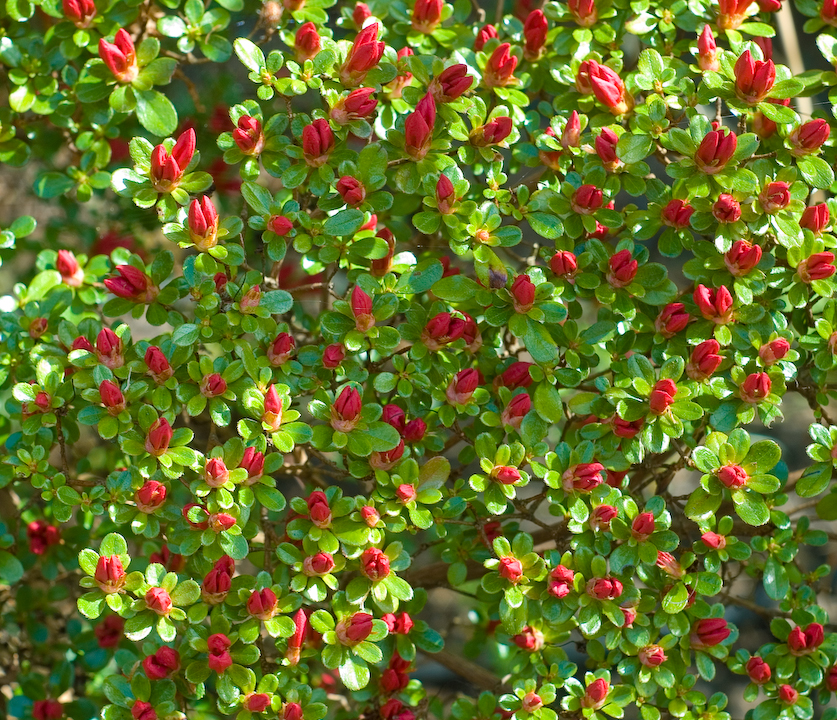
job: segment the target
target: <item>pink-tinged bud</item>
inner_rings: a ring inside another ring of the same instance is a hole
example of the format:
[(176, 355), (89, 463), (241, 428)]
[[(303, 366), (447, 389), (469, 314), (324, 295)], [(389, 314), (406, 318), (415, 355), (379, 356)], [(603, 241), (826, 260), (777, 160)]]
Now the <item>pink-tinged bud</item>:
[(784, 684), (778, 687), (778, 697), (781, 702), (786, 705), (794, 705), (797, 701), (799, 697), (799, 692), (789, 684)]
[(337, 182), (335, 186), (338, 193), (346, 204), (351, 207), (356, 207), (363, 203), (366, 197), (366, 191), (364, 186), (360, 181), (353, 177), (349, 176), (343, 176)]
[(720, 173), (732, 157), (737, 147), (737, 136), (732, 131), (725, 130), (712, 130), (703, 138), (695, 154), (694, 159), (699, 170), (710, 175)]
[(99, 392), (103, 404), (111, 416), (118, 416), (125, 408), (125, 399), (118, 385), (114, 382), (110, 380), (104, 380), (99, 387)]
[(284, 704), (282, 712), (282, 720), (303, 720), (303, 711), (302, 706), (298, 703), (292, 702), (288, 702)]
[(312, 59), (321, 51), (321, 40), (315, 24), (309, 21), (299, 27), (296, 33), (294, 41), (294, 48), (296, 59), (299, 64), (303, 64), (307, 60)]
[(828, 206), (824, 203), (805, 208), (799, 222), (800, 228), (809, 230), (818, 236), (826, 227), (830, 221)]
[(65, 17), (81, 29), (89, 27), (90, 23), (97, 13), (96, 7), (93, 0), (62, 0), (62, 6)]
[(516, 79), (513, 74), (518, 62), (517, 57), (510, 54), (511, 47), (509, 43), (502, 43), (496, 48), (487, 62), (483, 76), (483, 86), (487, 88), (502, 87), (516, 83)]
[(47, 318), (35, 318), (29, 326), (29, 334), (32, 339), (36, 340), (44, 335), (48, 328), (48, 322)]
[(622, 607), (621, 610), (623, 614), (624, 618), (624, 628), (629, 628), (633, 626), (633, 624), (637, 617), (637, 612), (634, 608), (630, 607)]
[(568, 0), (568, 8), (572, 14), (577, 25), (584, 28), (592, 27), (598, 20), (598, 14), (595, 0)]
[(788, 645), (792, 655), (798, 656), (812, 652), (820, 646), (824, 640), (824, 629), (822, 625), (818, 623), (811, 623), (803, 630), (798, 627), (793, 629), (788, 638)]
[(356, 325), (356, 329), (361, 332), (365, 332), (375, 325), (375, 319), (372, 313), (373, 302), (371, 297), (359, 286), (356, 285), (352, 291), (350, 304), (352, 313), (355, 319)]
[(733, 318), (733, 297), (727, 288), (723, 286), (717, 289), (708, 288), (700, 283), (693, 294), (694, 301), (704, 319), (712, 321), (717, 324), (725, 324), (731, 322)]
[(372, 633), (373, 627), (373, 616), (367, 613), (358, 612), (338, 622), (335, 628), (335, 632), (338, 640), (341, 644), (349, 646), (354, 645), (365, 640)]
[(526, 313), (531, 310), (534, 304), (536, 291), (536, 287), (531, 281), (529, 275), (523, 275), (517, 276), (510, 290), (512, 296), (515, 312), (520, 313)]
[(501, 422), (503, 426), (509, 425), (519, 432), (523, 420), (530, 410), (532, 405), (531, 398), (527, 393), (522, 393), (514, 396), (501, 414)]
[(609, 530), (611, 521), (618, 516), (618, 512), (615, 507), (607, 505), (600, 505), (595, 508), (592, 513), (590, 522), (592, 527), (597, 530)]
[(469, 75), (467, 66), (463, 64), (456, 64), (445, 69), (429, 84), (428, 91), (437, 103), (448, 103), (457, 99), (471, 87), (474, 80), (473, 76)]
[(383, 228), (375, 234), (386, 242), (388, 250), (386, 255), (382, 258), (372, 259), (370, 263), (370, 273), (376, 277), (383, 277), (390, 271), (395, 252), (396, 242), (393, 234), (388, 228)]
[(832, 692), (837, 692), (837, 665), (830, 668), (826, 676), (825, 683), (826, 687)]
[(769, 665), (759, 657), (752, 657), (746, 662), (747, 674), (752, 682), (758, 685), (763, 685), (770, 680), (771, 671)]
[(295, 342), (292, 336), (285, 332), (281, 332), (277, 336), (273, 343), (268, 347), (267, 356), (270, 362), (274, 367), (278, 367), (284, 364), (292, 357), (295, 349)]
[(685, 571), (678, 561), (670, 553), (662, 551), (658, 551), (656, 565), (668, 575), (675, 578), (681, 578), (685, 575)]
[(208, 520), (194, 521), (189, 518), (189, 512), (192, 508), (199, 507), (203, 512), (203, 517), (206, 517), (206, 509), (196, 503), (189, 503), (184, 506), (181, 514), (188, 524), (194, 529), (204, 530), (208, 528)]
[(771, 182), (766, 185), (758, 196), (759, 202), (765, 213), (774, 214), (785, 208), (791, 201), (789, 185), (785, 182), (777, 181), (779, 182)]
[(566, 251), (559, 251), (550, 259), (550, 267), (553, 273), (560, 277), (572, 277), (578, 269), (576, 256), (572, 252)]
[(37, 520), (28, 524), (27, 529), (27, 537), (32, 554), (43, 555), (50, 546), (60, 543), (60, 534), (58, 528), (49, 524), (43, 520)]
[(381, 420), (390, 425), (397, 430), (399, 434), (403, 434), (406, 422), (405, 417), (405, 413), (401, 408), (394, 404), (387, 404), (383, 410)]
[(509, 466), (496, 466), (492, 472), (492, 477), (500, 483), (504, 485), (512, 485), (520, 481), (521, 475), (517, 468)]
[(562, 565), (558, 565), (550, 573), (548, 585), (548, 593), (558, 599), (564, 598), (572, 591), (575, 574), (572, 570)]
[(295, 666), (299, 663), (302, 647), (309, 630), (308, 617), (304, 610), (300, 609), (293, 617), (294, 627), (294, 633), (288, 640), (288, 648), (286, 656), (291, 666)]
[(499, 36), (496, 29), (493, 25), (489, 24), (481, 28), (477, 33), (474, 43), (474, 50), (478, 52), (483, 50), (484, 46), (489, 40), (498, 38)]
[(79, 287), (83, 284), (84, 278), (84, 273), (73, 253), (67, 250), (59, 250), (57, 255), (56, 268), (62, 277), (62, 282), (70, 287)]
[(358, 29), (361, 29), (368, 18), (372, 17), (372, 12), (366, 3), (358, 2), (353, 9), (352, 18), (355, 25)]
[(521, 709), (526, 713), (532, 714), (533, 713), (543, 706), (543, 700), (536, 692), (530, 691), (524, 695), (521, 701)]
[(157, 481), (150, 480), (145, 482), (141, 488), (136, 492), (135, 501), (140, 512), (147, 513), (152, 513), (165, 502), (167, 494), (167, 487)]
[(322, 491), (313, 491), (307, 500), (310, 518), (312, 522), (316, 527), (323, 528), (330, 527), (332, 516), (327, 497)]
[(752, 3), (751, 0), (718, 0), (718, 7), (717, 26), (720, 30), (735, 29), (739, 27), (747, 18), (747, 12)]
[(338, 73), (344, 87), (355, 87), (361, 84), (365, 78), (368, 71), (377, 66), (383, 54), (386, 44), (377, 40), (379, 29), (378, 23), (372, 23), (361, 30), (357, 36), (348, 54), (345, 62)]
[(95, 627), (94, 632), (99, 646), (104, 649), (110, 649), (118, 646), (123, 636), (124, 630), (124, 619), (116, 615), (110, 615)]
[(399, 501), (405, 504), (416, 500), (417, 496), (416, 488), (412, 484), (402, 483), (396, 489), (396, 496)]
[(266, 693), (251, 693), (245, 696), (243, 703), (244, 708), (253, 713), (260, 713), (265, 711), (269, 707), (271, 702), (270, 695)]
[(617, 73), (607, 66), (590, 60), (587, 71), (592, 92), (598, 101), (607, 107), (610, 112), (615, 115), (620, 115), (630, 110), (633, 105), (632, 98), (627, 94), (624, 83)]
[(232, 644), (229, 638), (220, 632), (209, 636), (207, 642), (209, 654), (207, 660), (210, 669), (218, 674), (222, 674), (233, 662), (232, 658), (228, 650)]
[(202, 600), (210, 605), (217, 605), (223, 602), (227, 595), (231, 587), (232, 575), (224, 568), (220, 568), (216, 566), (204, 577), (202, 588)]
[(358, 391), (353, 387), (347, 386), (343, 390), (332, 406), (331, 415), (331, 424), (334, 429), (343, 432), (349, 432), (354, 429), (357, 424), (360, 420), (362, 405), (362, 400)]
[(196, 147), (196, 136), (194, 128), (190, 128), (179, 136), (170, 154), (163, 145), (156, 146), (152, 152), (150, 172), (149, 176), (154, 189), (160, 193), (169, 193), (178, 186), (187, 168), (192, 161)]
[(436, 192), (436, 199), (439, 212), (443, 214), (452, 214), (456, 205), (458, 200), (454, 186), (450, 179), (442, 173), (437, 181)]
[(507, 368), (495, 379), (494, 384), (495, 388), (504, 387), (514, 390), (518, 388), (528, 388), (533, 382), (529, 369), (534, 365), (531, 363), (516, 361)]
[(736, 489), (745, 485), (748, 479), (747, 473), (741, 466), (735, 465), (727, 465), (720, 468), (717, 473), (717, 477), (725, 487), (732, 489)]
[(586, 215), (591, 215), (603, 205), (603, 195), (602, 191), (593, 185), (587, 184), (579, 187), (573, 194), (571, 200), (571, 206), (573, 211), (579, 214)]
[(322, 360), (324, 368), (333, 369), (338, 367), (342, 363), (345, 358), (345, 350), (340, 343), (335, 343), (325, 348)]
[(790, 350), (790, 343), (784, 338), (778, 338), (761, 346), (759, 350), (759, 357), (765, 366), (770, 366), (784, 358)]
[(804, 283), (810, 283), (815, 280), (821, 280), (826, 279), (835, 274), (834, 258), (834, 254), (830, 252), (819, 252), (812, 255), (808, 258), (801, 261), (797, 267), (797, 274), (800, 280)]
[(597, 710), (603, 707), (610, 689), (609, 681), (599, 678), (590, 683), (587, 687), (581, 701), (582, 707)]
[(741, 207), (739, 202), (730, 194), (726, 193), (722, 193), (712, 207), (712, 214), (719, 223), (726, 224), (737, 222), (741, 216)]
[(691, 319), (691, 317), (685, 310), (685, 305), (682, 303), (669, 303), (661, 312), (655, 320), (655, 330), (667, 339), (672, 337), (685, 328)]
[(476, 369), (468, 368), (462, 370), (457, 373), (449, 385), (446, 391), (446, 395), (448, 402), (454, 405), (463, 405), (469, 402), (473, 394), (480, 384), (480, 374)]
[(754, 105), (764, 100), (770, 92), (775, 82), (776, 77), (775, 64), (770, 60), (755, 60), (749, 49), (743, 52), (734, 65), (735, 83), (735, 91), (739, 98), (747, 104)]
[(375, 88), (360, 88), (350, 92), (345, 98), (341, 98), (331, 110), (330, 117), (338, 124), (343, 125), (370, 117), (374, 112), (377, 106), (377, 101), (374, 96)]
[(827, 24), (833, 26), (837, 26), (837, 0), (824, 0), (820, 9), (820, 18)]
[(261, 620), (267, 620), (274, 616), (277, 610), (278, 600), (274, 592), (269, 588), (266, 588), (252, 592), (247, 602), (247, 610), (250, 615)]
[[(136, 700), (131, 708), (131, 717), (135, 720), (158, 720), (157, 714), (153, 706), (148, 702)], [(34, 720), (40, 720), (42, 719), (36, 718)]]
[[(615, 415), (611, 422), (613, 434), (617, 437), (630, 439), (636, 436), (641, 430), (644, 424), (644, 418), (629, 422)], [(608, 470), (608, 484), (611, 484), (610, 480), (613, 471)], [(627, 473), (621, 473), (623, 477)]]
[(580, 119), (577, 111), (573, 110), (562, 133), (561, 140), (562, 147), (566, 150), (572, 147), (579, 147), (581, 134)]
[(684, 201), (676, 199), (672, 199), (661, 211), (661, 219), (664, 224), (675, 229), (683, 229), (689, 226), (690, 219), (695, 209)]
[(521, 633), (512, 637), (512, 641), (521, 649), (530, 652), (538, 652), (544, 645), (545, 641), (543, 633), (538, 629), (526, 626)]
[(94, 348), (90, 341), (84, 336), (78, 336), (73, 342), (71, 347), (71, 351), (80, 350), (85, 350), (89, 352), (95, 352)]
[(119, 29), (115, 36), (114, 43), (107, 42), (104, 38), (100, 38), (98, 48), (100, 57), (119, 83), (126, 84), (133, 82), (139, 73), (134, 44), (129, 34), (123, 29)]
[(501, 577), (513, 583), (517, 583), (523, 576), (523, 571), (521, 562), (517, 559), (513, 557), (508, 556), (500, 559), (497, 569)]
[(335, 139), (327, 120), (319, 118), (303, 128), (302, 137), (303, 156), (307, 164), (312, 167), (319, 167), (325, 164), (334, 148)]
[(403, 438), (396, 447), (390, 450), (381, 452), (374, 451), (369, 460), (371, 469), (376, 470), (389, 471), (399, 462), (403, 455), (405, 446)]
[(142, 271), (129, 265), (120, 265), (115, 268), (119, 276), (104, 279), (104, 284), (107, 289), (118, 297), (141, 303), (152, 303), (159, 292), (157, 286), (152, 283), (150, 278)]
[(167, 451), (173, 435), (172, 429), (168, 421), (164, 418), (158, 418), (150, 427), (146, 437), (145, 448), (146, 452), (157, 457), (161, 456)]
[(595, 139), (594, 144), (596, 153), (602, 162), (606, 170), (612, 172), (622, 165), (622, 162), (617, 155), (616, 150), (617, 144), (619, 139), (615, 132), (607, 128), (603, 128), (600, 133)]
[(222, 458), (211, 458), (206, 462), (204, 476), (205, 481), (210, 487), (219, 488), (229, 481), (229, 471)]
[(691, 640), (692, 647), (698, 649), (703, 649), (716, 646), (720, 644), (730, 636), (731, 630), (723, 618), (708, 618), (698, 620), (692, 629)]
[(167, 615), (172, 608), (172, 601), (167, 591), (159, 587), (152, 587), (146, 593), (144, 598), (148, 608), (159, 615)]
[(677, 385), (670, 379), (661, 379), (656, 383), (649, 396), (649, 407), (652, 413), (659, 415), (663, 415), (674, 402), (677, 391)]
[(724, 262), (729, 272), (736, 277), (741, 277), (745, 276), (761, 262), (762, 252), (761, 247), (746, 240), (739, 240), (732, 244), (731, 248), (724, 256)]
[(379, 548), (369, 548), (362, 553), (360, 560), (360, 569), (363, 575), (374, 582), (377, 582), (387, 577), (390, 573), (390, 560)]
[(701, 536), (701, 539), (708, 548), (715, 550), (724, 549), (726, 546), (726, 537), (711, 531), (708, 531)]
[(413, 10), (411, 23), (412, 29), (420, 33), (429, 34), (433, 32), (441, 20), (444, 4), (443, 0), (416, 0)]
[(708, 23), (704, 27), (699, 37), (697, 47), (697, 57), (698, 65), (702, 71), (707, 72), (711, 71), (718, 72), (720, 69), (717, 46), (714, 36)]
[(625, 249), (614, 254), (609, 260), (609, 271), (607, 277), (608, 282), (614, 287), (619, 288), (625, 287), (631, 283), (636, 275), (638, 267), (638, 261), (633, 259), (632, 254), (630, 250)]
[(655, 520), (653, 514), (649, 512), (643, 512), (636, 517), (632, 523), (631, 530), (632, 537), (639, 541), (644, 541), (655, 531)]
[(146, 351), (144, 359), (145, 363), (148, 368), (148, 374), (152, 376), (156, 383), (162, 384), (172, 376), (173, 370), (167, 358), (160, 348), (151, 345)]
[(658, 667), (668, 660), (663, 648), (657, 645), (649, 645), (639, 649), (638, 658), (643, 666), (648, 667)]
[(533, 10), (528, 16), (525, 21), (523, 30), (524, 44), (524, 58), (528, 61), (532, 62), (538, 60), (543, 54), (547, 36), (548, 28), (548, 24), (544, 13), (540, 10)]
[(440, 313), (430, 320), (422, 331), (421, 340), (431, 351), (438, 351), (442, 347), (457, 340), (463, 336), (465, 329), (465, 323), (464, 319), (452, 316), (450, 313)]
[(574, 492), (589, 493), (596, 487), (602, 483), (604, 479), (602, 475), (605, 467), (600, 463), (594, 462), (592, 463), (584, 463), (575, 465), (567, 469), (562, 476), (562, 484), (565, 492)]
[(593, 578), (589, 580), (586, 586), (586, 593), (593, 598), (600, 600), (612, 600), (620, 597), (623, 591), (623, 584), (618, 580), (611, 577), (606, 577), (602, 578)]
[(282, 421), (283, 409), (282, 399), (279, 396), (275, 385), (271, 384), (266, 391), (264, 401), (262, 419), (263, 426), (270, 432), (276, 432), (280, 429)]
[(217, 245), (217, 238), (219, 219), (214, 205), (208, 196), (203, 196), (198, 200), (193, 200), (190, 206), (188, 216), (188, 227), (191, 241), (195, 244), (196, 248), (202, 251), (206, 251)]
[(238, 306), (239, 311), (244, 314), (254, 314), (261, 302), (261, 291), (259, 285), (254, 285), (244, 293), (239, 301)]
[(361, 516), (365, 524), (369, 527), (373, 528), (377, 526), (380, 521), (380, 515), (374, 507), (370, 506), (363, 506), (361, 509)]
[(219, 373), (211, 373), (204, 376), (200, 384), (200, 391), (202, 395), (208, 398), (216, 397), (225, 393), (227, 389), (227, 383)]
[(159, 680), (164, 679), (180, 668), (180, 657), (178, 652), (173, 648), (167, 646), (163, 646), (157, 650), (154, 654), (146, 657), (142, 663), (143, 669), (147, 677), (151, 680)]
[(404, 127), (405, 143), (405, 150), (408, 155), (415, 160), (422, 160), (427, 154), (431, 145), (436, 116), (436, 105), (433, 96), (427, 93), (418, 103), (414, 112), (410, 113), (405, 121)]
[(233, 139), (239, 150), (246, 155), (255, 156), (259, 155), (263, 151), (265, 140), (262, 130), (261, 122), (256, 118), (247, 115), (240, 117), (236, 129), (232, 132)]
[(303, 562), (303, 572), (306, 576), (315, 577), (320, 577), (329, 573), (334, 569), (335, 565), (332, 554), (324, 552), (320, 552), (312, 556), (306, 557)]
[(688, 364), (686, 368), (687, 375), (692, 379), (700, 382), (705, 380), (712, 376), (723, 361), (723, 357), (720, 354), (720, 345), (715, 339), (710, 339), (702, 342), (693, 350)]
[(97, 562), (94, 578), (100, 590), (107, 594), (111, 594), (118, 593), (124, 585), (126, 574), (122, 563), (120, 559), (116, 554), (109, 556), (100, 556)]

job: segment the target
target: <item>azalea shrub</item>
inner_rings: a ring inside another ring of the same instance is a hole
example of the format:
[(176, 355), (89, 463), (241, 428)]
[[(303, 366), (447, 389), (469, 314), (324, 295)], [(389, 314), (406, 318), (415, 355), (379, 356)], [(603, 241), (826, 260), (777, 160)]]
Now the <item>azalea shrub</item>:
[[(707, 720), (837, 719), (837, 625), (829, 620), (836, 497), (837, 427), (831, 417), (837, 349), (832, 113), (837, 77), (831, 70), (790, 71), (772, 41), (782, 0), (571, 0), (480, 5), (479, 0), (349, 3), (321, 0), (9, 0), (3, 5), (0, 50), (6, 102), (0, 110), (3, 203), (0, 386), (4, 401), (0, 474), (0, 715), (26, 720), (347, 719), (556, 720), (621, 718)], [(835, 0), (798, 0), (802, 43), (815, 44), (826, 66), (837, 58)], [(808, 463), (789, 464), (775, 435), (784, 413), (809, 429)], [(439, 666), (459, 685), (439, 685)]]

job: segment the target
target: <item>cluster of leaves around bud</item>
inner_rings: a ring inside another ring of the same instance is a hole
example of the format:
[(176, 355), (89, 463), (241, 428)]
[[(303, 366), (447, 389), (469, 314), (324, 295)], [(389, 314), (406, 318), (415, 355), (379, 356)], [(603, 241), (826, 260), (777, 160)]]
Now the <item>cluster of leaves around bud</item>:
[[(837, 92), (836, 74), (814, 70), (798, 77), (773, 59), (772, 1), (677, 4), (584, 0), (517, 7), (491, 26), (476, 2), (429, 0), (337, 6), (330, 0), (115, 3), (17, 1), (4, 6), (0, 60), (8, 69), (9, 108), (0, 110), (0, 162), (39, 166), (33, 192), (62, 211), (40, 234), (27, 215), (0, 232), (0, 258), (37, 251), (35, 266), (2, 301), (0, 373), (4, 395), (0, 580), (14, 595), (3, 618), (9, 636), (25, 631), (5, 708), (11, 717), (135, 720), (270, 716), (291, 720), (351, 717), (553, 720), (557, 717), (728, 720), (726, 694), (700, 691), (722, 665), (744, 679), (752, 719), (806, 718), (837, 689), (837, 638), (820, 598), (830, 567), (808, 562), (831, 537), (798, 512), (793, 498), (814, 498), (818, 519), (837, 520), (837, 430), (827, 414), (837, 347), (832, 199), (814, 204), (811, 193), (835, 188), (829, 118), (801, 119), (794, 98)], [(812, 412), (810, 466), (791, 475), (774, 440), (751, 438), (746, 425), (776, 423), (786, 393), (802, 395)], [(449, 668), (491, 693), (453, 698), (434, 694), (410, 674), (448, 640)], [(454, 655), (432, 593), (439, 587), (457, 590), (473, 608), (465, 654), (491, 667)], [(835, 5), (799, 0), (825, 59), (834, 61)], [(748, 645), (725, 615), (732, 605), (770, 618), (771, 642)], [(226, 83), (218, 67), (197, 77), (187, 66), (223, 62), (243, 83)], [(757, 605), (743, 595), (750, 582), (763, 589), (770, 606)], [(622, 54), (628, 34), (640, 47), (635, 57)], [(173, 78), (190, 92), (162, 94)], [(94, 239), (96, 223), (114, 230)]]

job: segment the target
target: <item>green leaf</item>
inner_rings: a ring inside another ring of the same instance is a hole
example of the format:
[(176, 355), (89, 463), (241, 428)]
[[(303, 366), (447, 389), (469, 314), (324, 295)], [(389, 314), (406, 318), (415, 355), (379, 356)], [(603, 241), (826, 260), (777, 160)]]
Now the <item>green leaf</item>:
[(330, 235), (337, 236), (346, 236), (351, 235), (358, 231), (363, 224), (364, 220), (364, 213), (358, 209), (350, 208), (340, 211), (327, 219), (323, 225), (323, 232)]
[(23, 577), (24, 569), (20, 561), (10, 553), (0, 549), (0, 583), (7, 585), (14, 585)]
[(834, 175), (833, 171), (827, 162), (823, 158), (812, 156), (806, 156), (798, 159), (797, 166), (805, 181), (806, 182), (816, 188), (828, 188), (834, 181)]
[(442, 277), (444, 269), (441, 263), (434, 258), (421, 261), (413, 270), (407, 278), (407, 288), (410, 293), (423, 293), (432, 288)]
[(813, 497), (825, 491), (832, 477), (832, 463), (815, 463), (806, 469), (803, 475), (796, 484), (796, 491), (800, 497)]
[(766, 593), (772, 600), (784, 600), (788, 595), (790, 588), (788, 576), (784, 566), (771, 555), (765, 563), (763, 582)]
[(75, 186), (75, 182), (65, 174), (58, 172), (48, 172), (40, 174), (34, 183), (34, 190), (37, 196), (43, 199), (50, 199), (61, 195), (69, 191)]
[(339, 666), (339, 674), (342, 681), (350, 691), (358, 691), (364, 688), (369, 683), (370, 675), (369, 669), (364, 661), (351, 657)]
[(255, 73), (260, 73), (265, 67), (266, 63), (264, 54), (260, 48), (248, 39), (244, 38), (238, 38), (232, 43), (236, 54), (242, 63), (251, 71)]
[(554, 361), (557, 356), (557, 348), (554, 340), (547, 329), (544, 325), (527, 317), (527, 328), (523, 338), (526, 348), (537, 363), (549, 363)]
[(765, 524), (769, 519), (769, 510), (761, 495), (743, 488), (733, 492), (732, 497), (736, 512), (742, 520), (751, 525), (758, 526)]
[(443, 300), (450, 302), (463, 302), (467, 300), (472, 299), (479, 290), (479, 285), (473, 280), (464, 275), (460, 274), (443, 278), (433, 284), (432, 289), (434, 295)]
[(559, 392), (556, 387), (545, 381), (538, 384), (535, 390), (533, 403), (535, 411), (546, 421), (552, 423), (556, 423), (560, 421), (563, 416), (563, 408)]
[(137, 103), (137, 117), (141, 125), (152, 134), (162, 137), (170, 136), (176, 130), (178, 122), (177, 112), (171, 102), (166, 97), (156, 90), (147, 90), (143, 91), (135, 91)]

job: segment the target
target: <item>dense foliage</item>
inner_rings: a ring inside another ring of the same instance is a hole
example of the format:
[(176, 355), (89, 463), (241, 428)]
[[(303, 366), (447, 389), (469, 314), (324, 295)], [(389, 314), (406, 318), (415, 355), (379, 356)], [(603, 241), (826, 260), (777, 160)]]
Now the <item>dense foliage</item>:
[[(9, 0), (1, 8), (0, 56), (7, 102), (0, 110), (0, 174), (15, 215), (0, 234), (3, 277), (20, 280), (2, 301), (0, 371), (4, 403), (0, 481), (0, 713), (11, 718), (132, 720), (277, 717), (283, 720), (452, 718), (706, 720), (808, 718), (837, 691), (837, 635), (825, 602), (834, 578), (822, 548), (837, 537), (816, 522), (837, 520), (837, 429), (829, 415), (837, 350), (833, 217), (836, 212), (829, 101), (837, 98), (837, 74), (827, 70), (793, 74), (772, 55), (777, 0), (574, 0), (482, 8), (477, 0), (414, 0), (338, 6), (331, 0)], [(812, 441), (809, 467), (791, 472), (762, 426), (779, 425), (785, 396), (804, 397)], [(809, 36), (829, 62), (837, 57), (837, 3), (797, 0)], [(460, 695), (438, 689), (424, 669), (430, 657), (467, 680)], [(816, 96), (815, 117), (801, 117), (797, 98)], [(756, 620), (739, 634), (731, 614)]]

